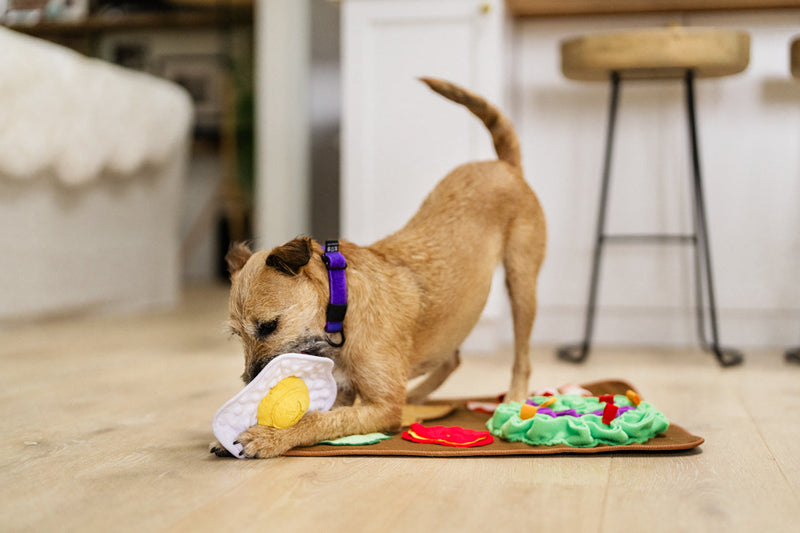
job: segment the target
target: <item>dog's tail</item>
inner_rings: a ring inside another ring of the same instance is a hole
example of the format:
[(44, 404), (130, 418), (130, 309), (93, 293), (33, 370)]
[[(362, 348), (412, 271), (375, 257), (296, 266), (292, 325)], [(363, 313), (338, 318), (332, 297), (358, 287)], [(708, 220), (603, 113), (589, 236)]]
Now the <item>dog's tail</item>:
[(495, 149), (499, 159), (519, 168), (521, 167), (521, 157), (519, 143), (515, 130), (510, 120), (495, 107), (478, 95), (445, 80), (424, 77), (419, 79), (427, 84), (432, 90), (449, 99), (466, 107), (483, 122), (491, 134)]

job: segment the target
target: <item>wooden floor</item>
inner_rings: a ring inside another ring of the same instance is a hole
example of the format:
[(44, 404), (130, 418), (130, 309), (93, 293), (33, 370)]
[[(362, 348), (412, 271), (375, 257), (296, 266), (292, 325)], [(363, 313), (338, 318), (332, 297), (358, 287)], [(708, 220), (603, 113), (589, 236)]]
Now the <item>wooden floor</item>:
[[(785, 365), (779, 352), (750, 353), (745, 367), (720, 370), (709, 356), (694, 350), (597, 350), (582, 367), (556, 361), (550, 348), (535, 349), (533, 387), (618, 377), (630, 380), (673, 421), (707, 440), (698, 452), (660, 455), (543, 456), (515, 458), (284, 458), (262, 461), (224, 460), (207, 454), (214, 411), (240, 388), (241, 356), (237, 343), (225, 337), (221, 324), (226, 317), (225, 287), (190, 291), (179, 310), (135, 318), (66, 319), (0, 330), (0, 411), (4, 425), (0, 445), (0, 531), (132, 531), (155, 530), (200, 531), (540, 531), (544, 532), (705, 531), (799, 531), (800, 509), (800, 366)], [(509, 353), (489, 357), (465, 355), (463, 365), (438, 394), (447, 397), (499, 393), (507, 386)]]

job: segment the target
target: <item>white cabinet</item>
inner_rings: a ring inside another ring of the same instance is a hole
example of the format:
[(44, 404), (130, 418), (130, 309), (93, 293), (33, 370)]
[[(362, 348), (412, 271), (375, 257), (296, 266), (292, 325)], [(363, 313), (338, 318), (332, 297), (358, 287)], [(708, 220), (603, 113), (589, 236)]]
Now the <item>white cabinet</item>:
[(365, 245), (400, 228), (414, 213), (425, 196), (450, 169), (472, 159), (493, 157), (491, 141), (482, 124), (465, 109), (441, 98), (416, 79), (421, 76), (445, 78), (468, 87), (496, 101), (500, 100), (504, 83), (502, 33), (504, 18), (502, 1), (454, 0), (348, 0), (343, 2), (343, 68), (342, 221), (343, 237)]

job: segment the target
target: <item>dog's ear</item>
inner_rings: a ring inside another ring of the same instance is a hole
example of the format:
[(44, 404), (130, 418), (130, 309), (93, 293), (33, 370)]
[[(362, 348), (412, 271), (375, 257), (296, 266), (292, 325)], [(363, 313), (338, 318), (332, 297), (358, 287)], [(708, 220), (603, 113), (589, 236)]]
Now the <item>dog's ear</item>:
[(234, 243), (230, 248), (225, 257), (230, 275), (234, 274), (243, 268), (248, 259), (252, 256), (252, 252), (246, 244), (242, 243)]
[(283, 245), (272, 250), (266, 260), (266, 265), (275, 269), (285, 274), (293, 276), (298, 274), (301, 268), (309, 262), (312, 254), (312, 242), (310, 238), (304, 237), (302, 238), (297, 238)]

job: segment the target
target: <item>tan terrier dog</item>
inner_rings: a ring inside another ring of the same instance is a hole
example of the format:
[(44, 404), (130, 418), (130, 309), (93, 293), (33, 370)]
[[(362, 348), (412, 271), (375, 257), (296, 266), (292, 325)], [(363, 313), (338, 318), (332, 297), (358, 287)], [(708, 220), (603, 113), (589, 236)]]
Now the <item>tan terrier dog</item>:
[[(269, 251), (251, 252), (245, 245), (235, 245), (226, 257), (231, 274), (230, 328), (244, 344), (245, 360), (244, 382), (252, 380), (274, 356), (289, 352), (301, 352), (332, 359), (339, 389), (335, 407), (327, 412), (307, 412), (295, 426), (285, 429), (255, 425), (237, 437), (248, 457), (275, 457), (292, 448), (349, 435), (399, 430), (403, 404), (420, 402), (446, 379), (459, 363), (459, 347), (477, 322), (487, 300), (495, 268), (502, 260), (512, 307), (515, 344), (511, 384), (507, 399), (521, 401), (526, 397), (530, 372), (529, 340), (537, 308), (537, 278), (545, 253), (546, 223), (539, 201), (522, 175), (518, 139), (510, 121), (484, 99), (444, 80), (422, 79), (432, 90), (466, 107), (485, 123), (491, 134), (499, 160), (465, 164), (452, 171), (435, 188), (403, 229), (367, 247), (341, 241), (340, 250), (347, 262), (346, 277), (349, 307), (343, 325), (347, 340), (338, 348), (325, 331), (330, 282), (319, 243), (302, 237)], [(428, 374), (411, 392), (406, 391), (409, 379)], [(227, 454), (219, 444), (211, 452)]]

